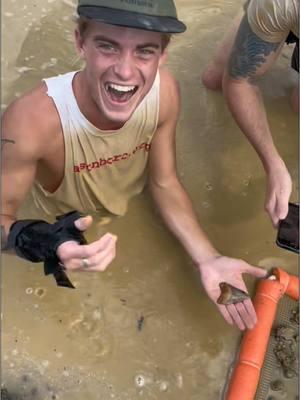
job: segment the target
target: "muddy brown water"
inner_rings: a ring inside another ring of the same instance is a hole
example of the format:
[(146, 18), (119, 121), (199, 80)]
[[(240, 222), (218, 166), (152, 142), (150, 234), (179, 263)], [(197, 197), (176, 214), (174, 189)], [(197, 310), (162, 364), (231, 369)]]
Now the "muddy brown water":
[[(146, 191), (132, 202), (126, 217), (109, 220), (97, 217), (87, 237), (92, 240), (107, 230), (118, 235), (118, 255), (107, 272), (100, 274), (72, 274), (77, 290), (57, 289), (52, 279), (43, 276), (41, 265), (34, 265), (10, 256), (2, 256), (2, 381), (14, 399), (115, 400), (156, 399), (220, 400), (227, 374), (235, 355), (240, 335), (236, 329), (227, 325), (206, 295), (187, 255), (163, 225)], [(265, 177), (258, 158), (235, 124), (226, 108), (221, 94), (209, 92), (202, 85), (199, 78), (215, 47), (243, 2), (237, 1), (177, 0), (178, 12), (189, 28), (187, 32), (175, 38), (170, 46), (168, 64), (180, 82), (182, 94), (182, 111), (177, 134), (177, 154), (179, 175), (191, 197), (202, 224), (219, 250), (227, 255), (242, 258), (255, 265), (266, 267), (281, 266), (291, 273), (297, 273), (297, 256), (277, 248), (274, 244), (276, 233), (263, 209)], [(13, 99), (36, 84), (41, 78), (80, 68), (73, 46), (73, 23), (74, 1), (51, 0), (40, 2), (32, 0), (2, 0), (2, 110)], [(290, 109), (287, 97), (297, 77), (288, 67), (291, 49), (286, 48), (275, 66), (261, 82), (274, 139), (291, 173), (295, 185), (291, 200), (297, 200), (298, 184), (298, 156), (297, 117)], [(21, 216), (32, 216), (30, 205), (22, 209)], [(252, 292), (254, 280), (246, 277), (248, 288)]]

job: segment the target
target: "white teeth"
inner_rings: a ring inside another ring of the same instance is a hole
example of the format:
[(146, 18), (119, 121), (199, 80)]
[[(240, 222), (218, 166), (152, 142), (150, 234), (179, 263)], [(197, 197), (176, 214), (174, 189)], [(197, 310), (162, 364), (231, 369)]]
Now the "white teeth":
[(109, 84), (106, 84), (106, 89), (108, 90), (109, 88), (122, 92), (126, 92), (133, 91), (135, 88), (135, 86), (122, 86), (115, 84), (111, 83), (107, 83)]

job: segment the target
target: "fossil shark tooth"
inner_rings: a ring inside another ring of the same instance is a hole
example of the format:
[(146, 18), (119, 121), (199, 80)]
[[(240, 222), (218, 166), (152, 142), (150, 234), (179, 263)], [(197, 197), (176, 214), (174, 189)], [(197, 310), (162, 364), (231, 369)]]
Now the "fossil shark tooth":
[(250, 297), (249, 294), (225, 282), (221, 282), (219, 285), (221, 290), (221, 293), (217, 301), (218, 304), (228, 305), (229, 304), (233, 304), (244, 301)]

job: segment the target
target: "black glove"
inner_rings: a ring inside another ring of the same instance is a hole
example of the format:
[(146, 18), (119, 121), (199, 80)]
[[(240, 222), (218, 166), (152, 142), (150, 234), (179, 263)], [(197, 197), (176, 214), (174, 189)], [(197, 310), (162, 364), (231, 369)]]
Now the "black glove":
[(15, 250), (16, 254), (20, 257), (33, 262), (40, 262), (44, 261), (44, 269), (45, 275), (53, 274), (58, 286), (74, 288), (64, 271), (63, 267), (60, 263), (56, 253), (58, 246), (65, 242), (73, 240), (80, 244), (87, 244), (82, 232), (76, 228), (74, 222), (82, 216), (76, 210), (72, 212), (56, 217), (57, 222), (50, 224), (42, 220), (23, 220), (17, 221), (11, 226), (8, 237), (7, 244), (7, 248), (11, 248)]

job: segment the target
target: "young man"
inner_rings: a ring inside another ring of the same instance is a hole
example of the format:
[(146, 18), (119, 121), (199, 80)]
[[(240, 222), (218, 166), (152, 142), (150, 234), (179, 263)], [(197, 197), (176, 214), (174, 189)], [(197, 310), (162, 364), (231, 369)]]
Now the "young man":
[[(267, 175), (267, 185), (265, 206), (275, 227), (278, 225), (279, 220), (284, 219), (288, 212), (288, 203), (292, 188), (292, 182), (288, 171), (273, 142), (260, 91), (256, 83), (257, 79), (267, 71), (274, 63), (281, 51), (284, 43), (296, 43), (292, 58), (292, 68), (299, 72), (299, 0), (249, 0), (245, 7), (245, 12), (236, 18), (230, 30), (220, 45), (213, 60), (206, 68), (202, 76), (202, 81), (206, 87), (215, 90), (222, 89), (230, 110), (240, 128), (257, 151)], [(291, 102), (294, 112), (299, 110), (299, 86), (297, 85), (292, 92)]]
[[(30, 189), (36, 205), (52, 216), (72, 211), (100, 213), (103, 209), (120, 216), (126, 212), (128, 201), (144, 188), (147, 169), (149, 173), (149, 185), (154, 199), (167, 225), (180, 241), (197, 266), (208, 295), (215, 303), (220, 293), (219, 283), (225, 281), (246, 291), (241, 273), (249, 273), (258, 277), (265, 277), (265, 271), (251, 266), (243, 261), (220, 256), (200, 227), (190, 201), (177, 177), (175, 154), (175, 131), (180, 109), (178, 85), (170, 72), (162, 67), (170, 34), (185, 31), (185, 25), (177, 19), (176, 10), (172, 0), (131, 2), (120, 0), (79, 0), (78, 13), (80, 17), (75, 35), (77, 48), (85, 63), (84, 70), (48, 79), (12, 104), (5, 113), (3, 120), (3, 138), (15, 143), (6, 143), (3, 156), (2, 213), (3, 237), (7, 239), (6, 247), (15, 250), (18, 255), (32, 261), (45, 261), (47, 269), (57, 274), (58, 262), (67, 270), (104, 271), (115, 256), (116, 238), (108, 233), (92, 244), (83, 244), (82, 232), (91, 224), (91, 216), (76, 220), (76, 214), (66, 215), (54, 224), (38, 221), (15, 221), (17, 210)], [(257, 320), (251, 300), (225, 306), (216, 304), (227, 322), (234, 323), (241, 329), (252, 328)]]

